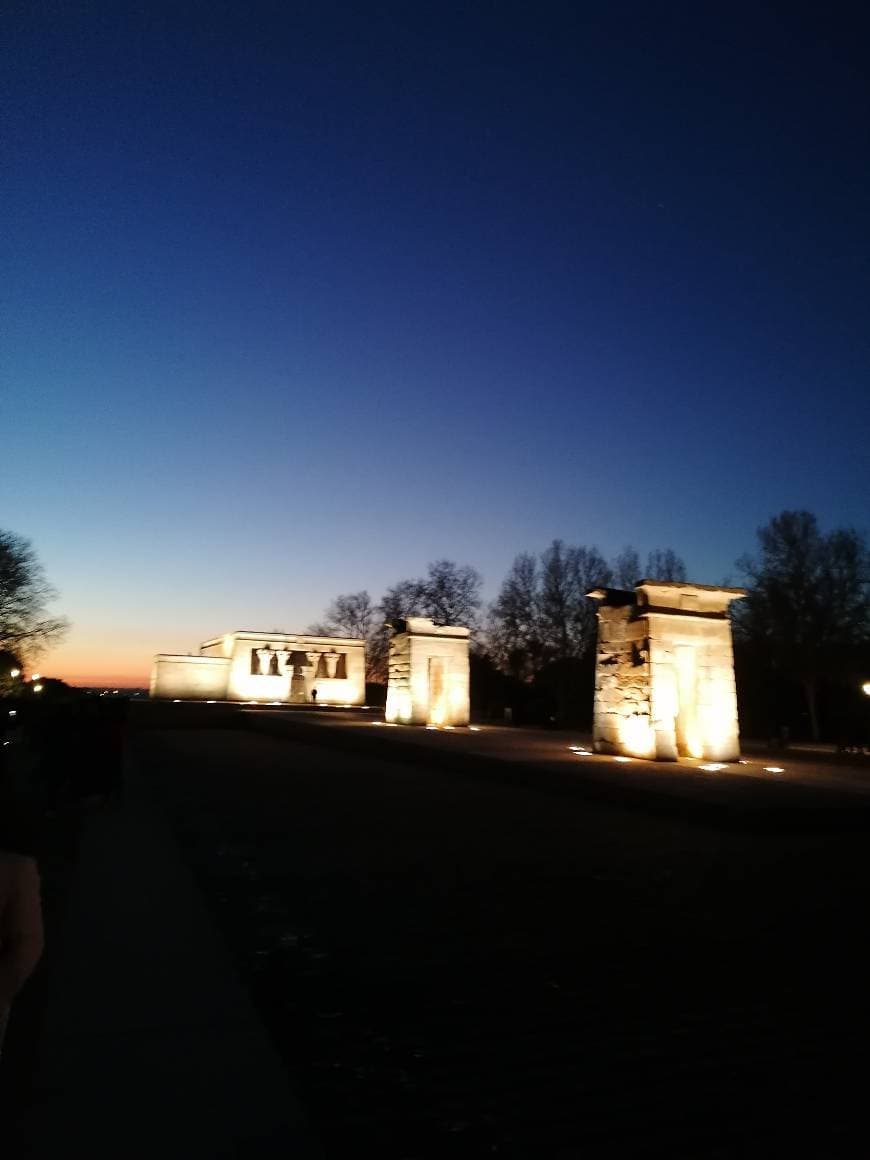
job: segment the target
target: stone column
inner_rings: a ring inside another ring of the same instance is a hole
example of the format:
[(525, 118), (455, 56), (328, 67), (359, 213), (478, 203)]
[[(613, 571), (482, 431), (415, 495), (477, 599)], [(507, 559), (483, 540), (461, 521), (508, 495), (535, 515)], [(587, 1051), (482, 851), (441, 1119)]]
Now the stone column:
[(269, 647), (259, 649), (255, 651), (258, 658), (259, 670), (259, 675), (268, 675), (270, 671), (271, 659), (274, 654)]
[(329, 652), (325, 654), (325, 658), (327, 667), (327, 676), (330, 678), (335, 678), (338, 664), (340, 658), (340, 654), (336, 652)]

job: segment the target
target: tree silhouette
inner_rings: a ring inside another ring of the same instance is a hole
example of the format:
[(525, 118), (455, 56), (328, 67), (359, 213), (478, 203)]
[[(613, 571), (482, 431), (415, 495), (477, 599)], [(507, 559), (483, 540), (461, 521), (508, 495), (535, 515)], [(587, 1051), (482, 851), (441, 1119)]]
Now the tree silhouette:
[(388, 588), (379, 604), (374, 605), (367, 591), (342, 595), (336, 598), (326, 611), (324, 621), (310, 626), (308, 631), (322, 635), (352, 635), (366, 637), (366, 679), (373, 682), (386, 682), (387, 673), (388, 638), (387, 622), (415, 615), (429, 617), (438, 624), (452, 624), (475, 628), (481, 603), (480, 590), (482, 583), (479, 573), (472, 567), (441, 559), (429, 564), (426, 578), (400, 580)]
[(759, 555), (743, 555), (736, 563), (747, 580), (748, 595), (735, 612), (735, 631), (755, 662), (774, 675), (796, 679), (803, 688), (814, 741), (819, 739), (818, 686), (822, 678), (843, 676), (870, 641), (870, 553), (863, 537), (853, 529), (836, 529), (828, 534), (821, 533), (815, 516), (807, 511), (783, 511), (758, 531)]
[(45, 616), (46, 607), (56, 596), (56, 592), (46, 580), (43, 569), (29, 540), (14, 533), (0, 529), (0, 648), (22, 656), (34, 656), (50, 645), (57, 642), (68, 628), (68, 622), (63, 618)]

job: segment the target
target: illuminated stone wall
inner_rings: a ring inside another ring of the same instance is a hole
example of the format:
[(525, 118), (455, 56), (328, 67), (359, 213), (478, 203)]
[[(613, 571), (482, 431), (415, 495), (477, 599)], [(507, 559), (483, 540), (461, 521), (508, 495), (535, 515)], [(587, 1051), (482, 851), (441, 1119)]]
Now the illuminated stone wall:
[(631, 592), (600, 588), (589, 594), (599, 602), (594, 713), (594, 748), (599, 752), (672, 761), (684, 756), (719, 761), (736, 760), (740, 753), (731, 628), (727, 607), (745, 594), (745, 590), (644, 580)]
[(229, 662), (224, 658), (197, 656), (161, 654), (154, 658), (150, 684), (150, 696), (154, 698), (191, 700), (226, 700), (229, 669)]
[[(318, 704), (361, 705), (365, 702), (365, 641), (357, 638), (335, 638), (283, 633), (233, 632), (203, 643), (198, 657), (156, 657), (152, 673), (151, 696), (177, 699), (213, 699), (265, 703), (310, 703), (316, 688)], [(211, 662), (223, 675), (222, 692), (205, 695), (199, 692), (205, 678), (184, 678), (173, 662), (198, 662)]]
[(464, 726), (469, 723), (469, 629), (455, 626), (437, 626), (428, 618), (415, 617), (393, 622), (393, 635), (390, 641), (386, 717), (386, 721), (410, 724)]

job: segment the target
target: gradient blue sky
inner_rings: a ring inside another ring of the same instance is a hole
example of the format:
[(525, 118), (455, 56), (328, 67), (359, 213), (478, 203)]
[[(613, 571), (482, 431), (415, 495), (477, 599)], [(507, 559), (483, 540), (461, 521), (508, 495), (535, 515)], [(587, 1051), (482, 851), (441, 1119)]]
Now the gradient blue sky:
[(870, 205), (866, 31), (857, 6), (500, 4), (27, 3), (5, 5), (2, 278), (4, 463), (0, 525), (32, 537), (75, 629), (42, 669), (86, 681), (145, 680), (154, 650), (181, 651), (236, 627), (304, 628), (336, 593), (367, 587), (373, 594), (442, 555), (477, 566), (492, 596), (517, 551), (542, 549), (555, 536), (601, 548), (675, 546), (698, 582), (720, 582), (769, 516), (786, 507), (809, 507), (828, 525), (867, 525)]

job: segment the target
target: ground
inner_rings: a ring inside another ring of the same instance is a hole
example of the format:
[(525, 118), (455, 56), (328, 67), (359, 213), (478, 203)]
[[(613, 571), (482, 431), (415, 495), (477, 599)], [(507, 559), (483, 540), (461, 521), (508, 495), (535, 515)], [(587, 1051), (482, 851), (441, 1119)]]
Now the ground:
[(790, 832), (647, 807), (646, 797), (609, 801), (548, 781), (508, 784), (455, 762), (447, 749), (437, 761), (389, 760), (387, 747), (353, 750), (246, 731), (196, 728), (143, 730), (132, 737), (133, 756), (175, 832), (329, 1157), (415, 1158), (504, 1155), (553, 1160), (619, 1154), (699, 1157), (765, 1155), (799, 1147), (819, 1155), (854, 1155), (851, 1137), (861, 1122), (866, 1007), (863, 926), (868, 877), (864, 828), (804, 824)]

